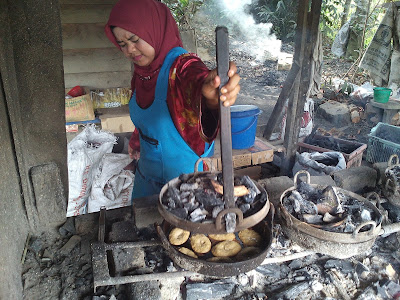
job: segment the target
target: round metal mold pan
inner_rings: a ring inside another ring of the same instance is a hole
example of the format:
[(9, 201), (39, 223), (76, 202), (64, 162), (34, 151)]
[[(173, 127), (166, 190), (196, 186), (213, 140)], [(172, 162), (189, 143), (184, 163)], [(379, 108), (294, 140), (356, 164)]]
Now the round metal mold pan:
[(167, 237), (167, 235), (174, 226), (165, 221), (160, 225), (156, 225), (156, 229), (163, 245), (170, 257), (178, 266), (186, 270), (196, 272), (200, 274), (211, 276), (220, 277), (236, 276), (236, 275), (250, 271), (258, 267), (264, 261), (272, 243), (272, 233), (274, 209), (272, 204), (267, 217), (254, 226), (252, 228), (262, 235), (263, 239), (261, 247), (262, 251), (256, 256), (249, 257), (249, 259), (242, 261), (224, 263), (218, 262), (209, 262), (200, 258), (199, 260), (188, 256), (178, 251), (175, 246), (171, 245)]

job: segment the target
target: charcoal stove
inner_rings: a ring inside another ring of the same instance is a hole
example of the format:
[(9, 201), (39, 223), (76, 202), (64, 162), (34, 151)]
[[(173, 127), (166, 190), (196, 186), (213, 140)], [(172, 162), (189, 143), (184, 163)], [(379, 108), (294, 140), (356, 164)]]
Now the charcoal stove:
[(357, 194), (342, 189), (337, 187), (333, 187), (336, 191), (357, 200), (370, 209), (377, 216), (376, 220), (366, 221), (360, 224), (350, 233), (341, 233), (328, 231), (299, 220), (289, 212), (283, 204), (283, 200), (293, 191), (297, 189), (297, 179), (300, 174), (304, 173), (307, 177), (307, 183), (313, 187), (321, 189), (327, 187), (310, 183), (310, 174), (306, 171), (299, 171), (294, 178), (294, 186), (284, 191), (280, 198), (279, 213), (282, 220), (282, 228), (285, 233), (290, 239), (306, 249), (319, 253), (329, 255), (336, 258), (343, 259), (364, 253), (371, 248), (378, 236), (383, 234), (388, 235), (392, 233), (400, 231), (400, 223), (396, 223), (384, 226), (382, 226), (382, 215), (375, 205), (368, 199), (366, 199)]

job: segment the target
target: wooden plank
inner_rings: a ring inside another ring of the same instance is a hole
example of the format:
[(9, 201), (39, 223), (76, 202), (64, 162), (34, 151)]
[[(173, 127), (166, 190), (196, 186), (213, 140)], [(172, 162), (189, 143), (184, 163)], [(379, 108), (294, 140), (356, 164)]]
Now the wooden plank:
[[(233, 164), (234, 168), (238, 168), (248, 166), (256, 165), (273, 161), (274, 150), (271, 146), (260, 138), (256, 137), (255, 142), (253, 146), (247, 149), (232, 149), (232, 156)], [(220, 148), (220, 144), (219, 140), (215, 140), (215, 145), (214, 156), (210, 157), (212, 166), (216, 166), (216, 170), (222, 170), (221, 153)]]
[(96, 4), (101, 5), (108, 4), (113, 5), (117, 3), (119, 1), (117, 0), (59, 0), (59, 2), (61, 5), (68, 4)]
[(114, 46), (109, 40), (106, 36), (104, 30), (104, 24), (62, 24), (62, 36), (63, 40), (62, 45), (63, 49), (73, 49), (96, 48), (109, 48)]
[(66, 88), (71, 88), (77, 85), (85, 86), (91, 89), (102, 88), (125, 87), (130, 86), (131, 76), (131, 72), (124, 71), (126, 72), (109, 72), (87, 73), (65, 74), (64, 79)]
[(67, 49), (63, 51), (64, 74), (92, 72), (125, 71), (131, 71), (131, 62), (115, 47), (111, 48), (83, 49)]
[(89, 4), (82, 4), (78, 5), (74, 4), (63, 4), (60, 11), (61, 19), (61, 24), (76, 23), (101, 23), (106, 24), (108, 20), (111, 10), (113, 6), (112, 4), (95, 4), (97, 5)]
[(299, 85), (291, 103), (289, 103), (288, 111), (288, 115), (285, 133), (285, 140), (284, 145), (287, 151), (281, 170), (283, 174), (287, 175), (291, 173), (292, 166), (293, 166), (297, 149), (297, 145), (301, 124), (302, 117), (304, 112), (304, 105), (306, 100), (307, 92), (309, 88), (311, 80), (311, 65), (313, 52), (316, 45), (318, 35), (320, 14), (321, 10), (322, 0), (312, 0), (310, 13), (305, 12), (305, 22), (303, 25), (302, 44), (306, 44), (301, 47), (299, 58), (302, 62), (301, 71), (301, 75), (299, 79)]

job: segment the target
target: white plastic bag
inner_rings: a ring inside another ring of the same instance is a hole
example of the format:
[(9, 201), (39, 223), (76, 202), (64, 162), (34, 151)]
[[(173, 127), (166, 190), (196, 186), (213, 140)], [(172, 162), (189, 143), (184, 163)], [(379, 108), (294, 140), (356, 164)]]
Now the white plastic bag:
[(87, 201), (90, 194), (93, 179), (92, 175), (93, 171), (97, 168), (104, 154), (111, 152), (115, 143), (117, 138), (111, 133), (96, 129), (95, 124), (90, 124), (84, 128), (84, 130), (68, 143), (68, 165), (69, 187), (69, 192), (67, 212), (67, 217), (80, 215), (87, 213)]
[(127, 206), (131, 205), (131, 195), (133, 187), (134, 177), (133, 172), (123, 169), (133, 160), (130, 159), (128, 154), (120, 154), (110, 153), (104, 155), (102, 160), (98, 167), (94, 172), (93, 182), (90, 196), (88, 202), (88, 213), (100, 211), (100, 207), (104, 206), (108, 209), (110, 209)]
[[(342, 153), (334, 151), (330, 152), (325, 152), (321, 153), (317, 152), (310, 152), (296, 153), (296, 159), (295, 164), (292, 170), (293, 176), (300, 170), (306, 170), (312, 175), (318, 176), (323, 175), (329, 175), (334, 172), (341, 170), (346, 169), (346, 162), (344, 157)], [(336, 165), (328, 165), (320, 162), (324, 160), (336, 161)]]
[(344, 56), (346, 52), (350, 34), (350, 20), (342, 26), (342, 27), (338, 32), (335, 38), (331, 47), (331, 52), (337, 56), (340, 57)]
[[(307, 98), (304, 107), (304, 111), (301, 122), (301, 129), (300, 127), (299, 137), (307, 136), (312, 132), (313, 126), (314, 106), (314, 102), (312, 98)], [(282, 120), (279, 127), (279, 132), (276, 132), (272, 134), (270, 139), (271, 141), (276, 140), (284, 139), (286, 127), (287, 112), (288, 106), (288, 99), (287, 99), (284, 106)]]

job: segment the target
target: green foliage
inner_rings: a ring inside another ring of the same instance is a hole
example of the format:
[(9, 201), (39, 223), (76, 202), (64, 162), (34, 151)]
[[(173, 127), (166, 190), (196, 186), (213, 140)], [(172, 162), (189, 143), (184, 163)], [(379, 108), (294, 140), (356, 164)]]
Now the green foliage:
[(194, 15), (203, 4), (205, 0), (162, 0), (169, 8), (177, 23), (179, 27), (191, 27), (191, 21)]
[(259, 2), (259, 6), (254, 9), (258, 16), (257, 21), (265, 23), (273, 23), (273, 32), (276, 34), (278, 38), (284, 41), (292, 41), (295, 34), (297, 14), (297, 5), (296, 1), (288, 0), (270, 1), (266, 0), (260, 1)]
[(343, 8), (344, 0), (326, 0), (322, 2), (321, 10), (320, 23), (321, 32), (323, 33), (324, 37), (331, 41), (333, 41), (340, 27), (341, 18), (343, 13)]

